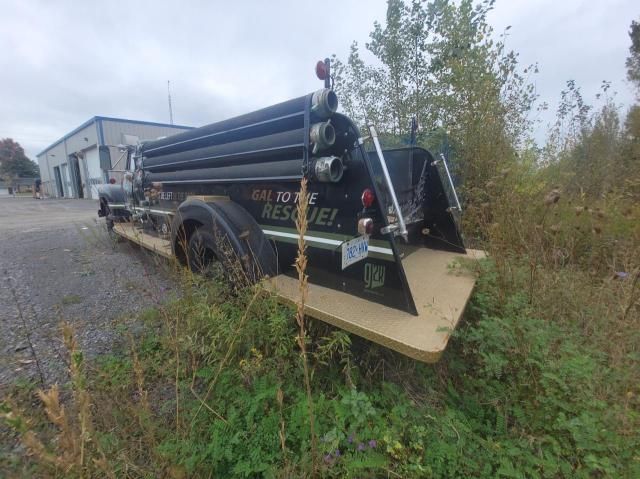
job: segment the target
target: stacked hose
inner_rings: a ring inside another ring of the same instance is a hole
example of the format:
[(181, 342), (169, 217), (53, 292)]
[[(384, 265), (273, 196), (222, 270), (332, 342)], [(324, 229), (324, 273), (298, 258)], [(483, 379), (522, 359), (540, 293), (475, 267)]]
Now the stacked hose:
[[(143, 168), (148, 181), (171, 183), (203, 181), (227, 181), (247, 179), (272, 178), (301, 178), (306, 134), (308, 134), (311, 150), (310, 168), (311, 176), (319, 181), (338, 181), (342, 175), (342, 165), (339, 159), (325, 154), (334, 145), (336, 133), (330, 121), (338, 106), (337, 96), (331, 89), (323, 89), (311, 94), (243, 115), (184, 132), (165, 138), (144, 142), (138, 152), (143, 158)], [(309, 111), (309, 132), (305, 128), (305, 111)]]

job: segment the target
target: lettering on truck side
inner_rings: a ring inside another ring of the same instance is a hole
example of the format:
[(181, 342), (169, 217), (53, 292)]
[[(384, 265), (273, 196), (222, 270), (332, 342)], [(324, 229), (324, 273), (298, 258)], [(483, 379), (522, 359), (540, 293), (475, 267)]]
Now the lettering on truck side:
[[(279, 191), (261, 188), (257, 188), (252, 191), (250, 196), (253, 201), (264, 203), (261, 213), (261, 218), (266, 219), (285, 222), (290, 221), (295, 221), (297, 216), (297, 205), (299, 192), (283, 191)], [(308, 215), (308, 223), (321, 226), (332, 226), (339, 211), (337, 208), (328, 208), (313, 206), (317, 204), (319, 192), (313, 192), (309, 194), (309, 205), (311, 205)]]
[[(282, 203), (297, 203), (299, 194), (298, 190), (294, 192), (286, 191), (275, 191), (268, 189), (254, 189), (251, 194), (251, 199), (254, 201), (266, 202), (271, 203), (271, 202)], [(316, 204), (318, 197), (318, 192), (311, 192), (309, 195), (309, 204), (312, 205)]]
[[(295, 205), (287, 205), (267, 203), (262, 207), (261, 218), (279, 221), (295, 221), (297, 217), (297, 209)], [(336, 208), (324, 208), (312, 207), (308, 214), (308, 223), (323, 226), (332, 226), (339, 210)]]
[(364, 275), (365, 287), (368, 289), (373, 289), (378, 288), (384, 286), (385, 280), (386, 266), (373, 263), (365, 263), (364, 271)]

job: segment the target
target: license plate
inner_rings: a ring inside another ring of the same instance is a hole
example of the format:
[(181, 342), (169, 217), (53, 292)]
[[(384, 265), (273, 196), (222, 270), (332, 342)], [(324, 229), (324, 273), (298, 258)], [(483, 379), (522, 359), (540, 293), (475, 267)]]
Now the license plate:
[(368, 257), (368, 237), (364, 236), (360, 236), (342, 244), (342, 270), (353, 264)]

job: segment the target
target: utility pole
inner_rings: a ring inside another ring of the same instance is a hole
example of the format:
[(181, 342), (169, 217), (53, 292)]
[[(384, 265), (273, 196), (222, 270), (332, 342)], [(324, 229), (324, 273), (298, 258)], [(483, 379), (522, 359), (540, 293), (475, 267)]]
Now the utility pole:
[(173, 122), (172, 102), (171, 98), (170, 89), (170, 82), (168, 79), (167, 83), (168, 99), (169, 112), (170, 122), (171, 125), (175, 124)]

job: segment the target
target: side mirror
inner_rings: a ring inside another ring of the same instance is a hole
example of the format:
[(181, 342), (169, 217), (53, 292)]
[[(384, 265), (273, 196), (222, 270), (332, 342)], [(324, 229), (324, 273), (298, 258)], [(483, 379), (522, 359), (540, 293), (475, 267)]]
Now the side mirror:
[(111, 161), (110, 148), (107, 146), (99, 146), (99, 160), (101, 169), (107, 171), (111, 169)]

